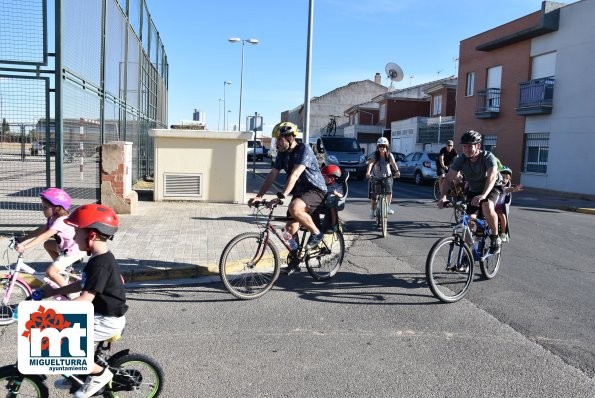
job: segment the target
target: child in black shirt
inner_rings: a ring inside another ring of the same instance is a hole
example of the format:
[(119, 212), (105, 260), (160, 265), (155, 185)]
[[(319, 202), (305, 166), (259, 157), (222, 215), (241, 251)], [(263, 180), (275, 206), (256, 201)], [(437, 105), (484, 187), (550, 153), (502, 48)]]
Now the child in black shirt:
[[(128, 308), (126, 304), (126, 296), (119, 268), (114, 256), (109, 250), (107, 242), (114, 235), (118, 228), (118, 218), (114, 211), (108, 207), (94, 204), (79, 206), (64, 222), (76, 228), (74, 238), (81, 251), (86, 251), (91, 257), (88, 261), (83, 271), (82, 281), (67, 286), (59, 289), (53, 289), (47, 285), (42, 288), (46, 296), (69, 293), (82, 290), (81, 295), (74, 301), (91, 301), (94, 307), (94, 342), (100, 342), (121, 334), (126, 323), (125, 314)], [(93, 370), (79, 390), (75, 392), (74, 397), (79, 398), (91, 397), (110, 381), (114, 375), (109, 370), (95, 363)], [(60, 388), (70, 388), (64, 383), (55, 385)]]

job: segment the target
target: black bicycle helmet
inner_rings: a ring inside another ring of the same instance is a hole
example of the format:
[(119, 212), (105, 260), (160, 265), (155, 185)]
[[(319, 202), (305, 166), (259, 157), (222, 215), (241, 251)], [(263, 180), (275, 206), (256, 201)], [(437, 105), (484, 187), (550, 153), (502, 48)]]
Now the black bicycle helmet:
[(482, 139), (482, 137), (480, 133), (476, 131), (472, 130), (470, 130), (463, 134), (461, 138), (460, 144), (476, 144), (481, 143)]

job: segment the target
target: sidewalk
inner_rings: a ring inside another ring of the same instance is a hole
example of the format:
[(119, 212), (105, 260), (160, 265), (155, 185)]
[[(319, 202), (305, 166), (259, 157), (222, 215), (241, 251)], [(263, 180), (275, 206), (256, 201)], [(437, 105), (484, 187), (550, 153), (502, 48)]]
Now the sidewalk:
[[(119, 262), (123, 274), (128, 282), (175, 279), (217, 275), (219, 257), (226, 244), (239, 233), (256, 230), (251, 209), (245, 204), (230, 204), (191, 202), (152, 202), (152, 193), (148, 199), (139, 202), (137, 214), (131, 215), (120, 215), (120, 229), (109, 245)], [(577, 211), (595, 215), (595, 202), (584, 199), (574, 199), (564, 198), (526, 189), (522, 194), (515, 194), (513, 205)], [(48, 264), (48, 257), (43, 248), (38, 247), (27, 253), (25, 260), (30, 265), (39, 270), (45, 269)], [(257, 193), (263, 181), (264, 173), (254, 175), (251, 170), (247, 174), (247, 196), (252, 197)], [(7, 247), (6, 239), (0, 236), (0, 247)], [(9, 254), (11, 263), (17, 259), (14, 252)], [(8, 260), (4, 257), (0, 261), (0, 266), (6, 264)]]

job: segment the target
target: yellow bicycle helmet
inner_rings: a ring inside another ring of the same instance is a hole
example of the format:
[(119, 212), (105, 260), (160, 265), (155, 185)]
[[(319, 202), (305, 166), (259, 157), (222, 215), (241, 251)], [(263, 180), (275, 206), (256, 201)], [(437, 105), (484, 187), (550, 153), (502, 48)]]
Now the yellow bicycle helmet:
[(280, 122), (273, 128), (272, 133), (272, 137), (277, 138), (280, 136), (284, 136), (291, 135), (296, 136), (298, 132), (298, 127), (294, 124), (290, 122)]

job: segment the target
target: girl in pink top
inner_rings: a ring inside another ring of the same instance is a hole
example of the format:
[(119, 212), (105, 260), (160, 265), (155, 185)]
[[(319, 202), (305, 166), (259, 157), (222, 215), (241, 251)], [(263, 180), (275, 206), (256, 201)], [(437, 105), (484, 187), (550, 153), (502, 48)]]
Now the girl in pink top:
[[(46, 271), (47, 276), (61, 287), (66, 285), (67, 281), (60, 273), (64, 271), (68, 266), (84, 258), (84, 252), (80, 251), (77, 244), (73, 239), (75, 231), (73, 227), (63, 223), (69, 213), (68, 210), (71, 204), (71, 198), (64, 190), (57, 188), (50, 188), (40, 193), (44, 215), (47, 219), (46, 225), (40, 227), (23, 238), (16, 248), (21, 253), (26, 249), (34, 247), (43, 242), (45, 249), (51, 257), (53, 261)], [(27, 240), (31, 240), (28, 243), (24, 244)], [(54, 240), (50, 240), (53, 236)]]

